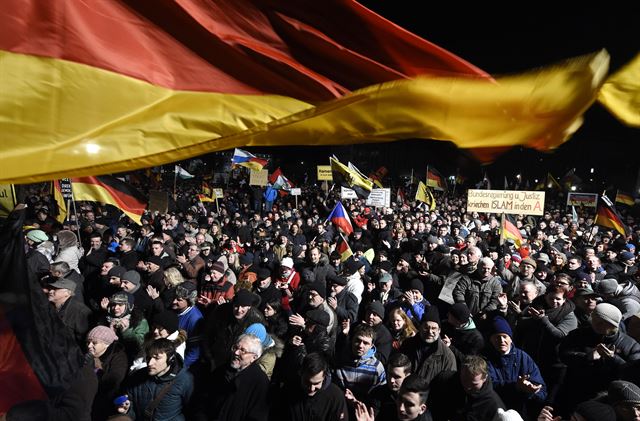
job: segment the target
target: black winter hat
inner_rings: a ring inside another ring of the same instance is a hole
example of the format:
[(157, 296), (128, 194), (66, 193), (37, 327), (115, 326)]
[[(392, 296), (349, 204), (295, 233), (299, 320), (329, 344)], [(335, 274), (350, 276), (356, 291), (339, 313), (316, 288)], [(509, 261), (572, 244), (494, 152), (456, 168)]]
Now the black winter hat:
[(440, 326), (441, 322), (439, 312), (436, 306), (432, 305), (428, 307), (427, 307), (421, 319), (421, 323), (431, 322), (435, 322), (436, 323)]
[(385, 310), (384, 306), (381, 302), (377, 301), (373, 301), (366, 307), (366, 311), (369, 312), (373, 313), (377, 315), (382, 319), (384, 319), (385, 315)]
[(457, 320), (462, 323), (467, 323), (470, 317), (470, 311), (468, 307), (465, 303), (460, 302), (452, 305), (450, 309), (449, 308), (449, 313)]
[(310, 310), (306, 312), (305, 317), (309, 323), (321, 326), (325, 328), (329, 326), (330, 320), (330, 315), (323, 310), (319, 309), (313, 309), (315, 310)]
[(326, 299), (326, 283), (321, 281), (316, 281), (309, 285), (309, 290), (317, 292), (323, 299)]
[(172, 311), (166, 310), (155, 315), (152, 320), (152, 326), (158, 326), (168, 331), (166, 332), (172, 333), (178, 330), (179, 326), (178, 317), (176, 313)]

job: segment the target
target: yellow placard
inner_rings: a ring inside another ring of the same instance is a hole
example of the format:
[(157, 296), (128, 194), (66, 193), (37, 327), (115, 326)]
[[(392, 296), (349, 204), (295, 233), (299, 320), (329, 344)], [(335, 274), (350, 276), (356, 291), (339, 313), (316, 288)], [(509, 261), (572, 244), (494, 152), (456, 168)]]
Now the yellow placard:
[(317, 180), (321, 181), (324, 180), (329, 181), (333, 181), (331, 166), (329, 165), (318, 165), (317, 168)]
[(264, 169), (263, 170), (257, 171), (250, 171), (250, 180), (249, 184), (255, 186), (266, 186), (268, 181), (268, 170)]

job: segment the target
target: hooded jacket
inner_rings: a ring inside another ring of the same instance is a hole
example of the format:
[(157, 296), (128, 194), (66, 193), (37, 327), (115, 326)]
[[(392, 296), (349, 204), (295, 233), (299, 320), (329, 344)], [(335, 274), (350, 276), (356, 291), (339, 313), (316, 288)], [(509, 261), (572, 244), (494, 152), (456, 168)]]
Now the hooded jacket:
[(350, 389), (356, 398), (360, 400), (364, 399), (376, 386), (386, 384), (386, 376), (383, 364), (375, 357), (376, 351), (375, 346), (372, 346), (366, 354), (358, 358), (352, 359), (336, 369), (335, 374), (336, 383), (343, 389)]
[(293, 391), (286, 389), (282, 395), (288, 397), (283, 400), (283, 405), (287, 407), (286, 415), (283, 417), (289, 421), (341, 421), (347, 419), (347, 406), (343, 391), (336, 385), (332, 382), (331, 373), (326, 373), (321, 389), (312, 396), (308, 396), (297, 384)]

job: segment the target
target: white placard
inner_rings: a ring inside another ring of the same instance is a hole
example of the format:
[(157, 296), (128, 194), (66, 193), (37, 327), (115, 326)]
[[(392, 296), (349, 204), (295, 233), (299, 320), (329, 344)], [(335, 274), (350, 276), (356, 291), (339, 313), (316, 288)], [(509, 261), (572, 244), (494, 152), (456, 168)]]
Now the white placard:
[(301, 188), (292, 188), (290, 192), (290, 194), (294, 196), (297, 196), (301, 195)]
[(367, 199), (366, 204), (367, 206), (380, 207), (390, 207), (390, 200), (391, 194), (389, 188), (381, 188), (377, 189), (373, 189)]
[(223, 191), (223, 189), (221, 188), (215, 188), (213, 189), (215, 197), (214, 195), (214, 197), (220, 199), (224, 198)]
[(545, 192), (539, 191), (521, 191), (499, 190), (482, 190), (468, 189), (467, 212), (473, 212), (516, 214), (540, 216), (544, 214)]
[(341, 199), (358, 199), (356, 192), (353, 190), (342, 186), (341, 189)]

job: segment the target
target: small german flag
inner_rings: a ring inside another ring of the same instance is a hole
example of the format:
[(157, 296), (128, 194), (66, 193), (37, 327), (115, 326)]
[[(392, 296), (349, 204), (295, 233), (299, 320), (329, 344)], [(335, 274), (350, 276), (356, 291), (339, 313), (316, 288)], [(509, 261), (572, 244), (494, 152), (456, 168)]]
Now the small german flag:
[(501, 235), (504, 240), (509, 239), (513, 240), (517, 248), (521, 247), (523, 243), (523, 239), (522, 235), (515, 225), (510, 216), (504, 215), (502, 219), (501, 230)]
[(348, 243), (342, 234), (343, 233), (340, 233), (340, 237), (336, 245), (336, 251), (339, 253), (341, 262), (345, 262), (347, 260), (352, 256), (353, 256), (353, 253)]
[(112, 176), (91, 176), (89, 177), (72, 178), (72, 188), (74, 196), (74, 200), (82, 201), (83, 200), (100, 202), (111, 205), (120, 209), (137, 224), (141, 225), (141, 218), (147, 206), (147, 199), (138, 191), (128, 184)]
[(613, 204), (607, 196), (603, 194), (598, 203), (595, 224), (613, 229), (622, 235), (627, 235), (629, 230), (616, 210)]
[(633, 197), (629, 194), (624, 192), (618, 191), (617, 192), (615, 202), (629, 206), (633, 206), (635, 205), (635, 201)]
[(434, 168), (430, 167), (427, 170), (426, 181), (426, 185), (435, 189), (444, 191), (447, 190), (447, 186), (446, 181), (439, 171)]
[(213, 202), (216, 200), (212, 198), (203, 194), (198, 194), (197, 196), (200, 201), (204, 203), (205, 202)]
[(63, 223), (67, 216), (67, 210), (65, 200), (63, 196), (61, 187), (60, 180), (54, 180), (52, 183), (52, 193), (54, 197), (56, 203), (58, 207), (58, 213), (56, 217), (58, 222)]

